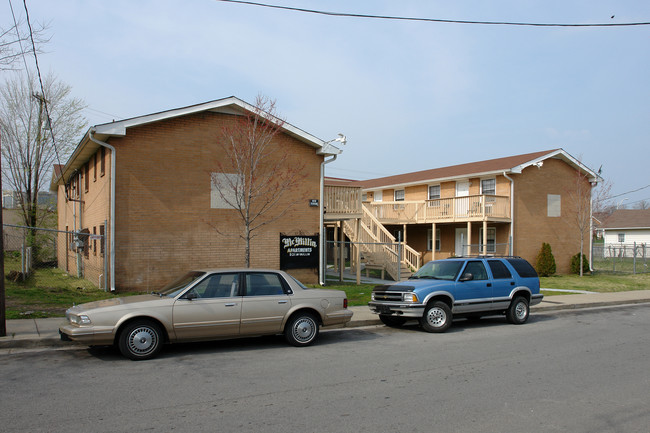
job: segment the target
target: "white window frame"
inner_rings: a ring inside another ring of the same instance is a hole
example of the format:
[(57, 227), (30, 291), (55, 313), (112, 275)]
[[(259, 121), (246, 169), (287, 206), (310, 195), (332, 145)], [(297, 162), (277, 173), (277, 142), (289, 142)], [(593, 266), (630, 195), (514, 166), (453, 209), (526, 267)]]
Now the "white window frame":
[(373, 201), (376, 202), (382, 202), (383, 200), (383, 191), (381, 190), (377, 190), (379, 191), (374, 191), (373, 196)]
[[(436, 228), (436, 247), (435, 251), (440, 253), (441, 249), (441, 237), (440, 228)], [(427, 251), (432, 251), (432, 235), (433, 231), (430, 227), (428, 230), (427, 228)]]
[(625, 233), (618, 233), (618, 242), (620, 243), (624, 243), (625, 241)]
[[(440, 196), (441, 190), (441, 185), (439, 184), (435, 184), (437, 185), (429, 185), (428, 188), (428, 199), (431, 200), (437, 200), (441, 198), (441, 194)], [(437, 187), (438, 192), (437, 197), (432, 197), (431, 190), (433, 188), (434, 188)]]
[[(396, 190), (398, 189), (394, 190), (394, 201), (405, 201), (405, 189)], [(401, 198), (398, 197), (398, 193), (401, 193)]]
[[(487, 227), (487, 243), (486, 247), (487, 253), (484, 254), (496, 253), (496, 227)], [(479, 253), (484, 255), (483, 248), (483, 227), (479, 227)]]
[[(480, 184), (481, 191), (481, 195), (496, 195), (496, 178), (484, 178), (486, 179), (481, 179)], [(485, 192), (484, 183), (489, 181), (493, 181), (494, 185), (493, 192), (487, 193)]]

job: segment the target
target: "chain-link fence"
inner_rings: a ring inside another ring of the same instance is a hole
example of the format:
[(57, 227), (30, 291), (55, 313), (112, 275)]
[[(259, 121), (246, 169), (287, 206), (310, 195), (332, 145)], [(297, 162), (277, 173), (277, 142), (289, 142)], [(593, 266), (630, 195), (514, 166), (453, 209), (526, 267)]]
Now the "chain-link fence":
[(35, 273), (59, 272), (63, 271), (73, 276), (85, 279), (93, 286), (106, 289), (105, 270), (107, 266), (104, 252), (106, 248), (105, 235), (86, 231), (74, 232), (6, 224), (3, 227), (5, 262), (5, 273), (7, 277), (16, 281), (26, 279)]
[(643, 243), (635, 243), (627, 244), (623, 243), (603, 244), (593, 244), (592, 257), (592, 263), (594, 271), (599, 272), (610, 272), (631, 273), (633, 274), (650, 272), (649, 267), (649, 263), (650, 245)]

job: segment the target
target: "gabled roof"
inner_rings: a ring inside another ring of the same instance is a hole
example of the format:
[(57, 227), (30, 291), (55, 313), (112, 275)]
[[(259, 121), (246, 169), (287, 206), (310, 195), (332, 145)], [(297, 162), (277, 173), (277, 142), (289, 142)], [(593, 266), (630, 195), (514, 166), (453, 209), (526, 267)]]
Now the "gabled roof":
[[(80, 168), (100, 146), (90, 140), (90, 133), (95, 138), (101, 141), (105, 141), (112, 137), (121, 137), (127, 135), (128, 128), (139, 126), (174, 118), (207, 111), (229, 114), (241, 115), (247, 112), (254, 112), (254, 106), (236, 97), (231, 97), (215, 100), (199, 104), (173, 109), (113, 122), (97, 125), (90, 127), (65, 165), (59, 169), (58, 174), (55, 170), (50, 189), (55, 191), (57, 182), (59, 182), (62, 176), (66, 179), (75, 170)], [(284, 121), (283, 128), (285, 133), (316, 149), (318, 155), (339, 155), (342, 151), (330, 143), (316, 137)], [(270, 115), (266, 115), (267, 119), (280, 120)]]
[(611, 215), (606, 218), (601, 225), (600, 228), (605, 229), (630, 229), (632, 228), (637, 229), (641, 228), (650, 229), (650, 209), (637, 210), (627, 209), (620, 209), (614, 211)]
[(363, 188), (371, 190), (386, 187), (402, 187), (416, 184), (429, 183), (474, 177), (480, 177), (505, 173), (510, 174), (520, 174), (526, 167), (543, 163), (544, 160), (552, 158), (560, 159), (580, 170), (588, 176), (591, 181), (597, 181), (601, 180), (598, 174), (589, 169), (562, 149), (550, 150), (487, 160), (462, 164), (391, 176), (362, 181), (358, 182)]

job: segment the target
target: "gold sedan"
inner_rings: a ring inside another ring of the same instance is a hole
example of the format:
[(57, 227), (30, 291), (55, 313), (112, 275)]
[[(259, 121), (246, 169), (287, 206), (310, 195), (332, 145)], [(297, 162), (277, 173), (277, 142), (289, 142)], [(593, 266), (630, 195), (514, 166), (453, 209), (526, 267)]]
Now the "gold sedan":
[(189, 272), (160, 291), (150, 294), (106, 300), (77, 305), (66, 311), (66, 322), (59, 327), (62, 340), (72, 340), (91, 345), (116, 345), (123, 355), (133, 360), (150, 359), (157, 355), (165, 343), (212, 340), (249, 336), (271, 335), (283, 333), (287, 341), (294, 346), (307, 346), (314, 342), (318, 335), (320, 326), (344, 324), (351, 320), (352, 312), (348, 310), (346, 294), (341, 290), (309, 289), (286, 272), (273, 270), (234, 269), (230, 270), (201, 270)]

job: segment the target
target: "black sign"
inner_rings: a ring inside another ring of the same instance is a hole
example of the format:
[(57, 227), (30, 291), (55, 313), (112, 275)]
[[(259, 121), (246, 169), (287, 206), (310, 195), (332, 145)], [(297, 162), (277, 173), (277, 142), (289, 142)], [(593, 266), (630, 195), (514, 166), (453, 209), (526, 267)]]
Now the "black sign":
[(302, 235), (289, 236), (280, 234), (280, 269), (286, 269), (309, 268), (318, 268), (319, 250), (318, 245), (319, 235), (310, 236)]
[(319, 205), (319, 200), (317, 199), (310, 199), (309, 205), (312, 207), (318, 207)]

